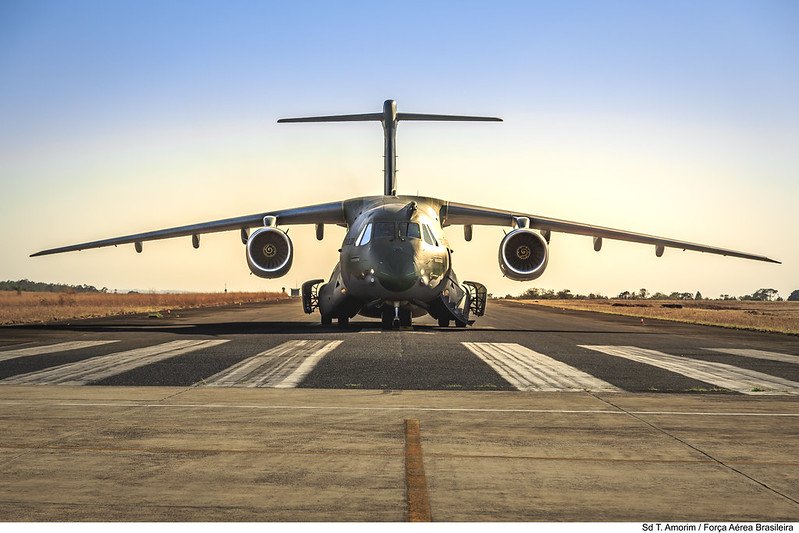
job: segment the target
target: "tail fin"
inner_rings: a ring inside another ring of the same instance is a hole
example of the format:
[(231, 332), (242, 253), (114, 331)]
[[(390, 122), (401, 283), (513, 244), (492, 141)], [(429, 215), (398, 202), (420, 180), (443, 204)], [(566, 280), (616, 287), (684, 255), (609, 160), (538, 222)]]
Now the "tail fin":
[(385, 100), (383, 107), (383, 113), (377, 113), (340, 115), (311, 117), (289, 118), (279, 119), (278, 123), (334, 122), (363, 121), (381, 121), (384, 131), (384, 195), (391, 196), (396, 196), (396, 130), (398, 121), (402, 120), (409, 121), (481, 121), (502, 122), (501, 118), (493, 117), (448, 115), (408, 113), (398, 113), (395, 100)]

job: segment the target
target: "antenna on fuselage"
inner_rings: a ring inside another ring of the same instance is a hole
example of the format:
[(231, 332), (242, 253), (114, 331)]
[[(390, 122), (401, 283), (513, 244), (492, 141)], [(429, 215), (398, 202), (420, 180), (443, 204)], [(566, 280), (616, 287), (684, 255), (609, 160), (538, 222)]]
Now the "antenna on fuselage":
[(290, 118), (279, 119), (277, 123), (326, 122), (369, 121), (381, 121), (384, 132), (384, 196), (396, 196), (397, 185), (396, 174), (396, 133), (397, 125), (400, 120), (417, 121), (485, 121), (502, 122), (501, 118), (493, 117), (446, 115), (410, 113), (398, 113), (395, 100), (385, 100), (382, 113), (376, 113)]

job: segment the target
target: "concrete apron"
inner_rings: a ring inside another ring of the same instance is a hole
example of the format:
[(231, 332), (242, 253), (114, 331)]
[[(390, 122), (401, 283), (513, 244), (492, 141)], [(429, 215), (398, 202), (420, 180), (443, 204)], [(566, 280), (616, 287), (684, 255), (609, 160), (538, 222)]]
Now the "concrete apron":
[[(360, 391), (292, 389), (28, 386), (0, 386), (0, 516), (3, 520), (180, 521), (403, 521), (423, 515), (435, 521), (566, 521), (799, 520), (799, 458), (793, 443), (799, 441), (799, 398), (672, 394), (407, 391)], [(418, 420), (415, 455), (409, 468), (409, 420)], [(429, 515), (418, 514), (420, 493)], [(423, 482), (424, 494), (414, 490)]]

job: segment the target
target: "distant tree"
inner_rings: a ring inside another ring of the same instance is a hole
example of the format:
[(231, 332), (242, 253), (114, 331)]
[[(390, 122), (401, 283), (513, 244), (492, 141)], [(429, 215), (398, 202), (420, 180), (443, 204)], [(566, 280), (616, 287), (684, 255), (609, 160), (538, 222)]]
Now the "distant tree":
[(655, 300), (664, 300), (669, 299), (667, 295), (661, 292), (656, 292), (650, 296), (650, 299)]
[(620, 299), (629, 299), (631, 295), (632, 294), (628, 291), (624, 291), (618, 295), (617, 298)]
[(558, 299), (570, 299), (574, 298), (574, 296), (569, 289), (564, 289), (557, 292), (556, 295)]
[(638, 297), (641, 299), (645, 299), (649, 297), (649, 293), (647, 289), (645, 288), (641, 288), (638, 292)]
[(701, 292), (697, 291), (694, 297), (695, 300), (702, 300), (703, 298)]
[(799, 289), (798, 289), (796, 290), (795, 290), (788, 296), (787, 300), (790, 301), (799, 301)]
[(770, 301), (774, 299), (778, 295), (778, 291), (771, 288), (767, 289), (765, 288), (761, 288), (754, 292), (751, 296), (751, 300), (766, 301)]

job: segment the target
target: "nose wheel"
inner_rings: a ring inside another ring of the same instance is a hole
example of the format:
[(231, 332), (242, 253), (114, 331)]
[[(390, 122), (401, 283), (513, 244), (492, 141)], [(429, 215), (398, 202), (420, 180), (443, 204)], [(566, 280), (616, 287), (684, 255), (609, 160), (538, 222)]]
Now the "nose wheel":
[(405, 309), (397, 307), (392, 307), (384, 306), (381, 317), (382, 329), (393, 329), (408, 328), (412, 327), (412, 317), (410, 309)]

